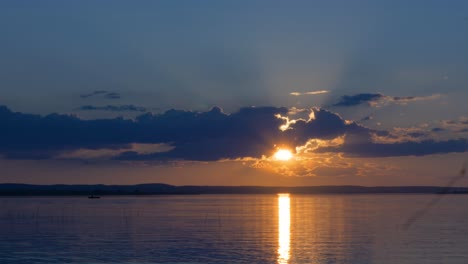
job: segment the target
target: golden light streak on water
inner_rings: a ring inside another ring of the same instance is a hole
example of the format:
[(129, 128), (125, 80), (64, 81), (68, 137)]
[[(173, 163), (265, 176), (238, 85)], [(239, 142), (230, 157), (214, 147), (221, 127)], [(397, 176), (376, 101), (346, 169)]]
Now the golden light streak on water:
[(278, 194), (278, 255), (277, 264), (283, 264), (288, 263), (290, 256), (290, 198), (288, 193)]

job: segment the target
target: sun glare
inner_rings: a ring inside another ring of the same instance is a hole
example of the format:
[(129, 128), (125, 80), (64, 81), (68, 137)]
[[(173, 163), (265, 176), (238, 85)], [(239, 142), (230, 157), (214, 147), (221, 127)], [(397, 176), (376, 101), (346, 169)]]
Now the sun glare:
[(274, 158), (277, 160), (284, 161), (290, 160), (292, 158), (293, 154), (292, 155), (291, 151), (284, 149), (280, 149), (274, 154)]

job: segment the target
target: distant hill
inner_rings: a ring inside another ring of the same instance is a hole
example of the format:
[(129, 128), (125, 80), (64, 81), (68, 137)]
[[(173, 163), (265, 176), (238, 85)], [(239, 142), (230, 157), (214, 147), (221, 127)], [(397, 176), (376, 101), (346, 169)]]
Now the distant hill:
[(275, 187), (253, 186), (175, 186), (166, 184), (158, 183), (131, 185), (64, 185), (60, 184), (56, 185), (37, 185), (25, 184), (5, 183), (0, 185), (0, 195), (5, 196), (52, 195), (88, 195), (92, 194), (97, 195), (158, 195), (181, 194), (271, 194), (282, 193), (305, 194), (349, 194), (408, 193), (421, 194), (425, 193), (440, 194), (468, 194), (468, 187), (449, 187), (427, 186), (376, 187), (352, 186), (315, 186), (293, 187)]

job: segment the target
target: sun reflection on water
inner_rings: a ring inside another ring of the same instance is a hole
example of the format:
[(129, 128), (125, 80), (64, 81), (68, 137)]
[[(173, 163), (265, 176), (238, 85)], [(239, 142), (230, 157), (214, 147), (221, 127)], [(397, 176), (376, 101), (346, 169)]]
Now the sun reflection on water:
[(277, 263), (280, 264), (288, 263), (290, 256), (290, 198), (288, 192), (283, 194), (278, 194), (278, 256)]

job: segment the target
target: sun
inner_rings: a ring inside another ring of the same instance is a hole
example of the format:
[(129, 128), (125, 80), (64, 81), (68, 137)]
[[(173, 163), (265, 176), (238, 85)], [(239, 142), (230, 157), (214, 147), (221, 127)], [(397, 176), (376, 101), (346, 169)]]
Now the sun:
[(284, 149), (279, 149), (273, 156), (276, 160), (285, 161), (286, 161), (290, 160), (293, 156), (293, 153), (292, 155), (291, 151)]

